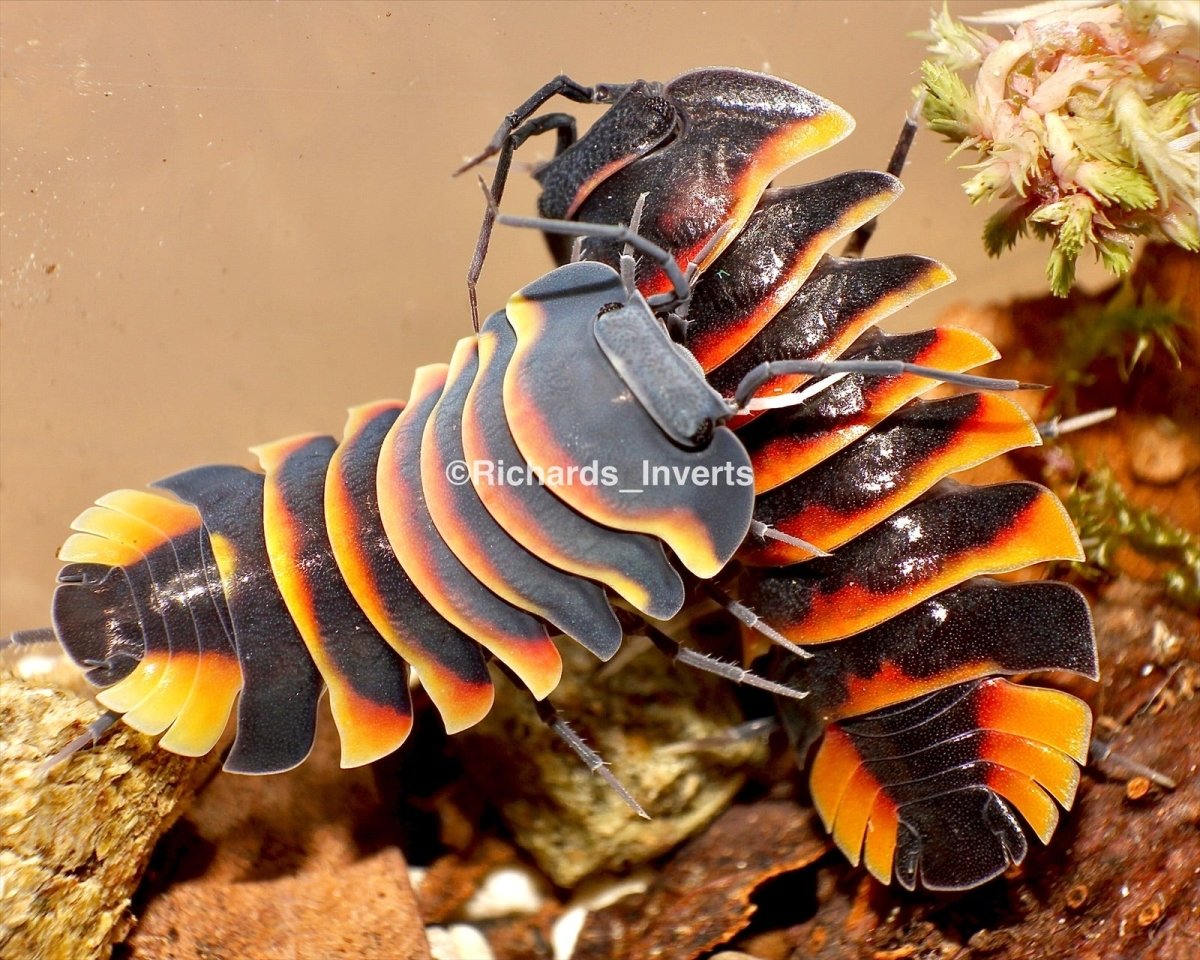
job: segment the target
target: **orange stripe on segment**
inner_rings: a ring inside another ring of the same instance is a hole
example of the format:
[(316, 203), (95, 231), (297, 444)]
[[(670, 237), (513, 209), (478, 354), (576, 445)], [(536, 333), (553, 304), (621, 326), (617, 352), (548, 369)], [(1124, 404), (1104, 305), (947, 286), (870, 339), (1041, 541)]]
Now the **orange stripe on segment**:
[[(725, 566), (703, 522), (686, 509), (662, 510), (649, 514), (634, 514), (637, 497), (624, 497), (629, 512), (617, 511), (608, 499), (602, 485), (570, 482), (574, 475), (567, 468), (578, 465), (572, 454), (558, 445), (543, 412), (521, 391), (518, 377), (505, 376), (503, 388), (504, 407), (520, 451), (530, 465), (540, 470), (545, 486), (570, 506), (596, 523), (654, 536), (666, 543), (690, 572), (703, 579), (715, 577)], [(545, 334), (546, 315), (543, 303), (514, 294), (506, 306), (507, 315), (518, 337), (518, 344), (510, 369), (519, 363), (529, 344)]]
[(826, 829), (831, 831), (836, 813), (847, 785), (862, 762), (850, 738), (835, 725), (827, 729), (810, 768), (810, 789), (814, 806)]
[[(651, 603), (649, 591), (619, 570), (601, 563), (587, 563), (564, 553), (551, 537), (544, 535), (541, 524), (528, 512), (514, 488), (506, 484), (482, 483), (474, 488), (487, 509), (511, 535), (520, 530), (519, 541), (531, 552), (562, 570), (598, 581), (609, 587), (639, 611), (646, 612)], [(488, 448), (477, 417), (471, 411), (479, 399), (474, 385), (468, 395), (462, 423), (462, 435), (465, 458), (468, 463), (489, 462)], [(493, 360), (496, 348), (495, 336), (484, 330), (478, 337), (479, 372), (476, 378), (476, 384)]]
[[(767, 187), (783, 171), (804, 159), (838, 142), (853, 130), (855, 123), (850, 114), (830, 103), (828, 111), (783, 127), (775, 136), (763, 142), (753, 162), (729, 190), (736, 199), (725, 219), (734, 225), (699, 266), (701, 272), (712, 264), (733, 240), (753, 212)], [(703, 247), (698, 246), (678, 262), (685, 268)], [(654, 292), (666, 291), (668, 285)]]
[[(375, 627), (404, 659), (411, 662), (407, 647), (391, 628), (389, 615), (382, 601), (359, 539), (359, 531), (354, 522), (357, 509), (344, 485), (340, 481), (340, 465), (346, 444), (345, 439), (331, 459), (325, 490), (325, 514), (333, 551), (341, 573), (356, 601)], [(403, 403), (395, 402), (386, 408), (380, 407), (369, 416), (357, 416), (364, 408), (351, 409), (344, 436), (348, 439), (357, 433), (367, 421), (385, 409), (403, 409)]]
[(244, 684), (238, 660), (210, 649), (204, 651), (198, 665), (195, 681), (190, 695), (180, 711), (178, 717), (159, 742), (159, 746), (182, 756), (203, 756), (213, 749), (225, 730), (237, 696)]
[[(845, 111), (830, 102), (826, 111), (782, 127), (777, 134), (763, 142), (757, 153), (755, 160), (735, 183), (731, 192), (736, 199), (727, 219), (743, 225), (757, 206), (764, 191), (779, 174), (800, 161), (837, 143), (853, 130), (856, 121)], [(716, 260), (722, 250), (734, 239), (728, 234), (705, 261), (699, 265), (702, 270)]]
[(405, 407), (405, 400), (391, 398), (372, 401), (347, 408), (347, 420), (343, 430), (346, 437), (357, 435), (369, 422), (382, 413), (392, 411), (402, 412)]
[[(572, 465), (571, 454), (553, 442), (552, 434), (538, 409), (509, 395), (506, 383), (504, 404), (511, 422), (519, 419), (522, 423), (521, 450), (530, 464), (542, 468), (546, 486), (575, 510), (597, 523), (656, 537), (666, 543), (686, 568), (701, 579), (714, 578), (725, 566), (703, 524), (687, 509), (662, 510), (650, 515), (634, 516), (619, 512), (604, 498), (599, 485), (576, 483), (554, 483), (555, 472), (551, 467)], [(536, 445), (528, 442), (536, 438)]]
[[(845, 210), (840, 220), (823, 231), (813, 234), (805, 246), (803, 255), (793, 263), (787, 275), (771, 293), (737, 324), (717, 330), (710, 337), (697, 336), (688, 347), (707, 373), (725, 362), (745, 346), (791, 301), (829, 248), (859, 226), (881, 214), (898, 196), (898, 191), (877, 194)], [(838, 354), (857, 337), (844, 334)], [(772, 391), (765, 389), (759, 392), (764, 394)]]
[[(157, 686), (125, 714), (124, 720), (131, 727), (149, 735), (159, 735), (176, 720), (185, 702), (190, 698), (196, 680), (200, 652), (172, 650), (169, 654)], [(105, 537), (137, 553), (141, 562), (145, 562), (145, 554), (169, 546), (171, 541), (170, 535), (137, 514), (126, 514), (106, 507), (96, 506), (87, 509), (73, 521), (72, 528), (85, 533)], [(200, 522), (198, 512), (156, 510), (172, 521), (169, 525), (183, 535)], [(143, 499), (173, 504), (164, 498), (146, 494)], [(118, 493), (108, 495), (108, 499), (129, 501)], [(141, 688), (132, 685), (121, 697)], [(193, 629), (189, 620), (186, 628)]]
[(121, 489), (107, 494), (97, 499), (96, 504), (126, 515), (143, 519), (147, 523), (159, 529), (168, 539), (174, 539), (200, 528), (202, 522), (199, 510), (193, 506), (159, 495), (137, 490)]
[[(909, 283), (874, 301), (868, 309), (862, 311), (819, 351), (808, 359), (819, 361), (834, 359), (840, 356), (866, 331), (877, 325), (881, 320), (902, 309), (923, 296), (955, 281), (956, 277), (950, 269), (941, 263), (933, 262)], [(757, 392), (757, 396), (767, 396), (791, 392), (810, 379), (808, 375), (786, 375), (769, 379)], [(706, 371), (712, 368), (705, 365)]]
[(981, 660), (923, 677), (909, 677), (893, 660), (882, 661), (878, 673), (868, 677), (853, 674), (847, 677), (848, 694), (844, 702), (836, 706), (835, 716), (839, 719), (866, 714), (875, 710), (905, 702), (962, 682), (989, 676), (1001, 668), (994, 662)]
[(578, 210), (594, 191), (596, 186), (640, 157), (635, 153), (620, 157), (603, 166), (589, 178), (585, 179), (579, 186), (573, 199), (561, 219), (572, 220)]
[[(771, 181), (789, 167), (841, 140), (854, 129), (854, 119), (837, 105), (829, 104), (825, 112), (782, 127), (778, 133), (763, 142), (753, 162), (727, 191), (736, 199), (722, 221), (733, 224), (699, 266), (701, 272), (714, 262), (743, 228)], [(649, 281), (638, 285), (644, 295), (649, 296), (671, 290), (671, 282), (660, 269)], [(705, 235), (700, 242), (675, 255), (680, 268), (684, 268), (697, 257), (712, 235)]]
[(881, 789), (875, 796), (868, 820), (864, 845), (863, 862), (868, 871), (883, 884), (890, 884), (892, 878), (893, 866), (899, 819), (897, 806)]
[[(398, 438), (405, 426), (403, 414), (393, 425), (381, 447), (377, 480), (380, 514), (394, 553), (409, 577), (445, 619), (489, 651), (515, 672), (538, 700), (543, 699), (555, 689), (561, 678), (562, 664), (560, 655), (544, 629), (538, 625), (536, 634), (512, 634), (498, 625), (468, 617), (452, 593), (453, 585), (446, 582), (445, 576), (422, 538), (407, 535), (411, 529), (407, 520), (427, 508), (413, 500), (407, 485), (391, 466), (396, 463)], [(444, 388), (450, 368), (444, 364), (423, 366), (416, 370), (408, 407), (415, 410)], [(538, 623), (526, 616), (531, 626)]]
[(844, 853), (852, 865), (859, 865), (870, 813), (882, 788), (876, 779), (862, 764), (854, 772), (846, 786), (836, 813), (832, 834), (835, 843)]
[(393, 752), (401, 746), (411, 730), (412, 717), (361, 697), (327, 654), (310, 584), (300, 556), (300, 535), (296, 517), (289, 512), (277, 481), (277, 471), (290, 456), (321, 435), (314, 433), (286, 438), (251, 448), (266, 474), (264, 485), (264, 534), (273, 575), (293, 621), (329, 692), (331, 710), (342, 747), (342, 768), (348, 768), (369, 763)]
[(853, 584), (829, 594), (814, 592), (804, 621), (783, 631), (790, 640), (802, 645), (838, 640), (877, 625), (929, 598), (973, 576), (1004, 573), (1049, 560), (1081, 560), (1083, 555), (1075, 529), (1064, 507), (1050, 491), (1041, 489), (1034, 501), (1019, 514), (997, 538), (987, 545), (952, 556), (932, 575), (922, 581), (906, 585), (905, 589), (891, 594), (878, 594)]
[(146, 698), (123, 716), (123, 720), (131, 727), (143, 733), (154, 736), (161, 734), (178, 718), (192, 691), (196, 678), (199, 658), (196, 654), (175, 652), (169, 655), (158, 685)]
[(1062, 503), (1053, 493), (1044, 490), (1016, 522), (996, 542), (1005, 552), (1006, 556), (998, 560), (1002, 565), (991, 571), (998, 573), (1009, 572), (1031, 564), (1048, 560), (1067, 560), (1079, 562), (1086, 558), (1074, 524)]
[[(948, 475), (974, 467), (1015, 448), (1040, 445), (1041, 439), (1036, 426), (1018, 405), (1007, 398), (993, 394), (980, 396), (980, 410), (966, 420), (953, 440), (911, 472), (892, 494), (875, 502), (870, 509), (849, 514), (841, 513), (820, 505), (815, 505), (775, 524), (780, 531), (800, 538), (821, 549), (829, 551), (851, 540), (901, 509)], [(785, 564), (801, 562), (813, 554), (773, 540), (764, 551), (756, 552), (757, 561)]]
[[(911, 375), (903, 375), (898, 377), (868, 381), (863, 389), (869, 400), (857, 416), (848, 417), (834, 429), (815, 436), (792, 437), (782, 434), (749, 449), (754, 468), (756, 493), (763, 493), (803, 473), (867, 433), (902, 405), (938, 385), (938, 381)], [(948, 326), (938, 328), (936, 340), (912, 359), (914, 363), (948, 371), (963, 372), (997, 359), (1000, 355), (993, 345), (980, 335), (966, 329)], [(803, 382), (803, 377), (794, 378), (793, 388)]]
[[(547, 619), (536, 598), (523, 596), (514, 589), (492, 556), (458, 511), (453, 488), (446, 481), (448, 466), (438, 448), (436, 437), (436, 420), (440, 403), (426, 421), (421, 443), (422, 486), (425, 499), (438, 531), (452, 551), (485, 586), (510, 604)], [(477, 337), (468, 337), (458, 341), (452, 355), (447, 382), (453, 382), (461, 376), (463, 368), (474, 355)]]
[(1012, 803), (1030, 825), (1043, 844), (1048, 844), (1059, 822), (1059, 813), (1050, 797), (1027, 777), (1009, 768), (992, 764), (988, 768), (986, 781), (989, 788)]
[(151, 695), (163, 677), (169, 662), (169, 655), (165, 651), (145, 654), (131, 673), (113, 686), (103, 689), (96, 694), (96, 701), (107, 709), (120, 713), (125, 713), (133, 709)]
[(402, 658), (415, 665), (414, 652), (392, 628), (389, 614), (381, 598), (360, 540), (360, 532), (355, 521), (357, 509), (341, 479), (340, 467), (348, 440), (357, 435), (370, 420), (386, 410), (402, 410), (404, 405), (401, 401), (381, 401), (350, 409), (342, 444), (335, 451), (330, 463), (325, 490), (325, 515), (334, 554), (341, 574), (357, 603), (380, 633)]
[(1091, 711), (1085, 702), (1064, 692), (1045, 688), (1020, 685), (998, 677), (982, 684), (978, 694), (977, 717), (982, 728), (1010, 734), (1050, 746), (1064, 753), (1081, 765), (1086, 764), (1091, 737)]
[[(179, 715), (158, 743), (165, 750), (187, 757), (205, 756), (216, 745), (229, 721), (229, 716), (242, 685), (241, 668), (236, 659), (223, 656), (218, 650), (201, 647), (196, 668), (196, 678)], [(204, 525), (199, 510), (192, 505), (159, 494), (136, 490), (115, 490), (97, 499), (96, 504), (132, 517), (137, 517), (159, 529), (172, 540), (196, 532)]]
[(335, 699), (331, 686), (330, 706), (341, 740), (341, 768), (347, 769), (364, 765), (391, 754), (407, 739), (413, 724), (413, 717), (355, 694), (348, 685)]
[(1067, 810), (1072, 806), (1079, 781), (1080, 771), (1075, 762), (1057, 749), (1005, 733), (988, 731), (981, 742), (980, 749), (981, 758), (1011, 769), (1032, 778), (1043, 787)]
[(469, 684), (442, 667), (434, 657), (429, 656), (395, 629), (374, 577), (360, 540), (361, 532), (356, 522), (358, 510), (343, 482), (340, 465), (348, 441), (358, 434), (374, 417), (388, 410), (403, 410), (404, 402), (384, 400), (350, 409), (343, 442), (335, 451), (330, 463), (325, 490), (325, 515), (333, 552), (341, 574), (355, 600), (379, 633), (416, 672), (442, 718), (449, 734), (460, 732), (479, 722), (490, 710), (494, 701), (494, 689), (491, 684)]

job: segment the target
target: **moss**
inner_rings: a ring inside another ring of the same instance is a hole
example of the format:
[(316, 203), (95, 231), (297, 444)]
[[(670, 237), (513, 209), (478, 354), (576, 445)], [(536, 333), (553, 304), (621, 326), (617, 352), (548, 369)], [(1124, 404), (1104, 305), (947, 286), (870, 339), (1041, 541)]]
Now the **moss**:
[(1127, 279), (1106, 303), (1086, 303), (1059, 320), (1062, 336), (1054, 381), (1064, 387), (1064, 396), (1070, 401), (1073, 388), (1090, 384), (1096, 379), (1097, 365), (1106, 362), (1114, 363), (1123, 382), (1127, 381), (1138, 364), (1151, 358), (1156, 350), (1166, 350), (1177, 368), (1181, 367), (1180, 350), (1180, 335), (1187, 321), (1178, 303), (1162, 303), (1148, 285), (1139, 293)]
[(1064, 502), (1079, 530), (1087, 558), (1075, 566), (1083, 576), (1092, 579), (1115, 575), (1121, 570), (1116, 554), (1125, 547), (1166, 566), (1163, 582), (1167, 595), (1184, 608), (1193, 611), (1200, 610), (1200, 540), (1172, 523), (1158, 511), (1133, 505), (1109, 469), (1103, 468), (1084, 474)]

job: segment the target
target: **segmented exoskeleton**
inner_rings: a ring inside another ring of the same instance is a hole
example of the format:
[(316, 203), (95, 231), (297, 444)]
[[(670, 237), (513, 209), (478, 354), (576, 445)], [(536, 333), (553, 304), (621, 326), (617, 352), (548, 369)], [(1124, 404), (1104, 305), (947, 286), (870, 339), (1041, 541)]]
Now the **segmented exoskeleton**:
[[(826, 730), (811, 769), (813, 797), (841, 846), (880, 877), (936, 888), (973, 886), (1024, 856), (1018, 810), (1045, 840), (1055, 824), (1050, 795), (1069, 806), (1091, 721), (1084, 704), (1053, 691), (1018, 687), (995, 675), (1051, 667), (1096, 673), (1087, 606), (1071, 588), (1050, 584), (1002, 586), (971, 578), (1079, 553), (1067, 515), (1049, 491), (1024, 483), (979, 488), (945, 486), (942, 477), (1039, 438), (1018, 406), (992, 393), (917, 402), (938, 379), (1002, 387), (960, 373), (996, 357), (981, 337), (949, 327), (891, 338), (869, 330), (879, 318), (951, 279), (945, 267), (924, 258), (840, 259), (825, 255), (831, 244), (876, 216), (900, 191), (895, 177), (865, 171), (798, 188), (767, 190), (777, 173), (849, 132), (851, 119), (835, 106), (782, 80), (736, 70), (699, 70), (670, 83), (591, 89), (560, 80), (536, 94), (497, 134), (499, 188), (514, 147), (531, 132), (560, 131), (560, 155), (540, 171), (544, 216), (611, 225), (637, 220), (636, 231), (582, 227), (582, 257), (528, 285), (457, 346), (449, 365), (419, 368), (407, 401), (383, 401), (352, 409), (343, 438), (305, 435), (256, 447), (262, 473), (233, 466), (198, 467), (152, 485), (161, 492), (116, 491), (76, 518), (53, 606), (55, 632), (111, 709), (179, 754), (212, 750), (237, 702), (237, 733), (225, 769), (264, 774), (298, 765), (311, 749), (318, 698), (327, 687), (346, 765), (366, 763), (398, 748), (412, 727), (408, 672), (412, 666), (451, 733), (476, 723), (492, 705), (491, 658), (540, 700), (556, 687), (562, 666), (551, 636), (562, 632), (607, 659), (623, 641), (613, 597), (645, 618), (669, 619), (686, 604), (688, 584), (717, 576), (740, 550), (742, 599), (785, 635), (757, 626), (785, 648), (769, 690), (808, 698), (784, 714), (804, 747)], [(614, 105), (577, 144), (569, 117), (527, 118), (555, 92)], [(801, 404), (753, 416), (756, 392), (793, 390), (813, 374), (825, 388)], [(634, 279), (625, 245), (647, 254)]]
[[(812, 656), (773, 651), (769, 676), (808, 693), (807, 699), (779, 698), (780, 712), (808, 775), (815, 807), (840, 848), (882, 881), (944, 890), (976, 886), (1023, 859), (1027, 849), (1022, 816), (1045, 843), (1059, 820), (1055, 803), (1070, 808), (1089, 743), (1090, 713), (1084, 703), (1059, 691), (1015, 685), (1001, 675), (1063, 668), (1095, 679), (1097, 666), (1090, 614), (1082, 594), (1061, 582), (1003, 583), (987, 578), (1045, 560), (1079, 556), (1079, 543), (1061, 505), (1048, 490), (1025, 482), (971, 488), (944, 478), (1010, 450), (1040, 442), (1038, 430), (1012, 401), (990, 392), (920, 400), (936, 382), (914, 375), (878, 376), (859, 370), (812, 379), (800, 373), (768, 379), (775, 393), (801, 392), (787, 406), (733, 422), (754, 466), (756, 495), (751, 532), (741, 549), (740, 601)], [(682, 338), (718, 392), (731, 397), (763, 361), (902, 360), (958, 372), (995, 360), (995, 349), (974, 332), (948, 327), (889, 337), (872, 328), (878, 320), (953, 278), (943, 265), (914, 255), (859, 259), (872, 220), (900, 193), (899, 181), (887, 174), (857, 171), (799, 187), (763, 190), (784, 165), (847, 134), (851, 120), (831, 105), (801, 99), (782, 83), (739, 71), (701, 69), (668, 83), (588, 88), (560, 76), (511, 113), (484, 154), (500, 153), (494, 193), (503, 189), (508, 149), (548, 127), (570, 132), (571, 123), (524, 120), (552, 95), (614, 104), (576, 144), (560, 133), (557, 156), (538, 171), (541, 215), (601, 223), (628, 222), (638, 197), (646, 195), (638, 231), (671, 252), (680, 265), (703, 256)], [(607, 239), (584, 238), (581, 256), (615, 265), (618, 249)], [(647, 295), (665, 289), (665, 273), (647, 261), (637, 279)], [(834, 243), (852, 233), (846, 257), (828, 253)]]

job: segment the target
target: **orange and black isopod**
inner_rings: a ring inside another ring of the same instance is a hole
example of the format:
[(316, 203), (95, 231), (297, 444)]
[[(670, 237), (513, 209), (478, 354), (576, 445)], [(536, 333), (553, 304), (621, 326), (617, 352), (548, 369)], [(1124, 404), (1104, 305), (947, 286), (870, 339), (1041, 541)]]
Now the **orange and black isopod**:
[[(530, 135), (557, 130), (560, 152), (538, 172), (546, 227), (565, 261), (559, 230), (581, 236), (575, 260), (526, 285), (457, 346), (448, 365), (420, 367), (406, 396), (352, 409), (341, 438), (305, 434), (255, 447), (262, 471), (211, 465), (102, 497), (75, 520), (53, 604), (54, 631), (110, 709), (180, 754), (211, 751), (232, 714), (238, 727), (226, 769), (269, 774), (302, 763), (312, 746), (317, 702), (327, 689), (346, 766), (367, 763), (400, 747), (412, 727), (409, 673), (414, 670), (451, 733), (475, 724), (492, 706), (491, 660), (542, 701), (554, 691), (563, 668), (552, 638), (563, 633), (603, 659), (616, 653), (630, 615), (664, 621), (681, 611), (690, 586), (737, 566), (738, 598), (776, 640), (768, 681), (810, 774), (814, 803), (841, 849), (883, 881), (945, 890), (979, 885), (1025, 856), (1024, 820), (1044, 842), (1073, 798), (1091, 721), (1083, 703), (1053, 690), (1015, 685), (1001, 676), (1054, 668), (1096, 675), (1090, 616), (1081, 595), (1061, 583), (1002, 584), (987, 578), (1045, 560), (1077, 557), (1080, 545), (1060, 503), (1038, 485), (959, 486), (946, 476), (1040, 439), (1021, 409), (991, 389), (1018, 386), (965, 373), (997, 356), (982, 337), (949, 327), (889, 337), (873, 329), (881, 318), (953, 279), (944, 266), (920, 256), (834, 257), (831, 247), (880, 214), (900, 192), (894, 175), (859, 171), (796, 188), (770, 189), (779, 172), (847, 135), (853, 123), (840, 108), (786, 81), (738, 70), (702, 69), (668, 82), (587, 87), (559, 77), (512, 114), (487, 151), (501, 154), (497, 200), (512, 150)], [(611, 106), (580, 141), (570, 125), (533, 116), (554, 95)], [(691, 481), (626, 491), (649, 465)], [(504, 484), (479, 465), (503, 463), (540, 482)], [(978, 389), (946, 400), (919, 399), (940, 380)], [(788, 404), (763, 411), (762, 393), (793, 394)], [(454, 464), (471, 464), (467, 482), (451, 479)]]

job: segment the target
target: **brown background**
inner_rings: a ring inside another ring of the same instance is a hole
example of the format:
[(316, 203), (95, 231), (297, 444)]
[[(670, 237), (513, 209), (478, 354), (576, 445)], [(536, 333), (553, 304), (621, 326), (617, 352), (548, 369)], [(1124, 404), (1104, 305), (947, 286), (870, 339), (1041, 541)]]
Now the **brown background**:
[[(2, 213), (0, 223), (0, 631), (44, 624), (56, 566), (53, 556), (72, 517), (103, 491), (143, 483), (203, 461), (248, 462), (247, 445), (313, 429), (339, 433), (346, 405), (407, 393), (413, 366), (448, 359), (453, 340), (470, 332), (463, 281), (483, 202), (472, 179), (447, 176), (460, 160), (486, 142), (504, 112), (561, 69), (586, 82), (671, 77), (695, 65), (724, 64), (774, 72), (820, 92), (850, 110), (860, 125), (854, 137), (788, 174), (788, 183), (885, 163), (916, 79), (922, 44), (905, 36), (925, 25), (932, 2), (778, 3), (19, 3), (2, 6)], [(985, 259), (978, 238), (985, 212), (969, 208), (943, 144), (923, 133), (906, 176), (907, 191), (877, 236), (875, 254), (911, 250), (945, 259), (961, 283), (905, 313), (902, 324), (927, 322), (955, 298), (990, 299), (1040, 290), (1045, 250), (1030, 243), (998, 264)], [(537, 236), (502, 231), (481, 286), (486, 311), (549, 266)], [(533, 191), (523, 183), (508, 196), (508, 209), (531, 211)], [(955, 3), (961, 14), (998, 5)], [(543, 157), (550, 144), (537, 144), (526, 157)]]

